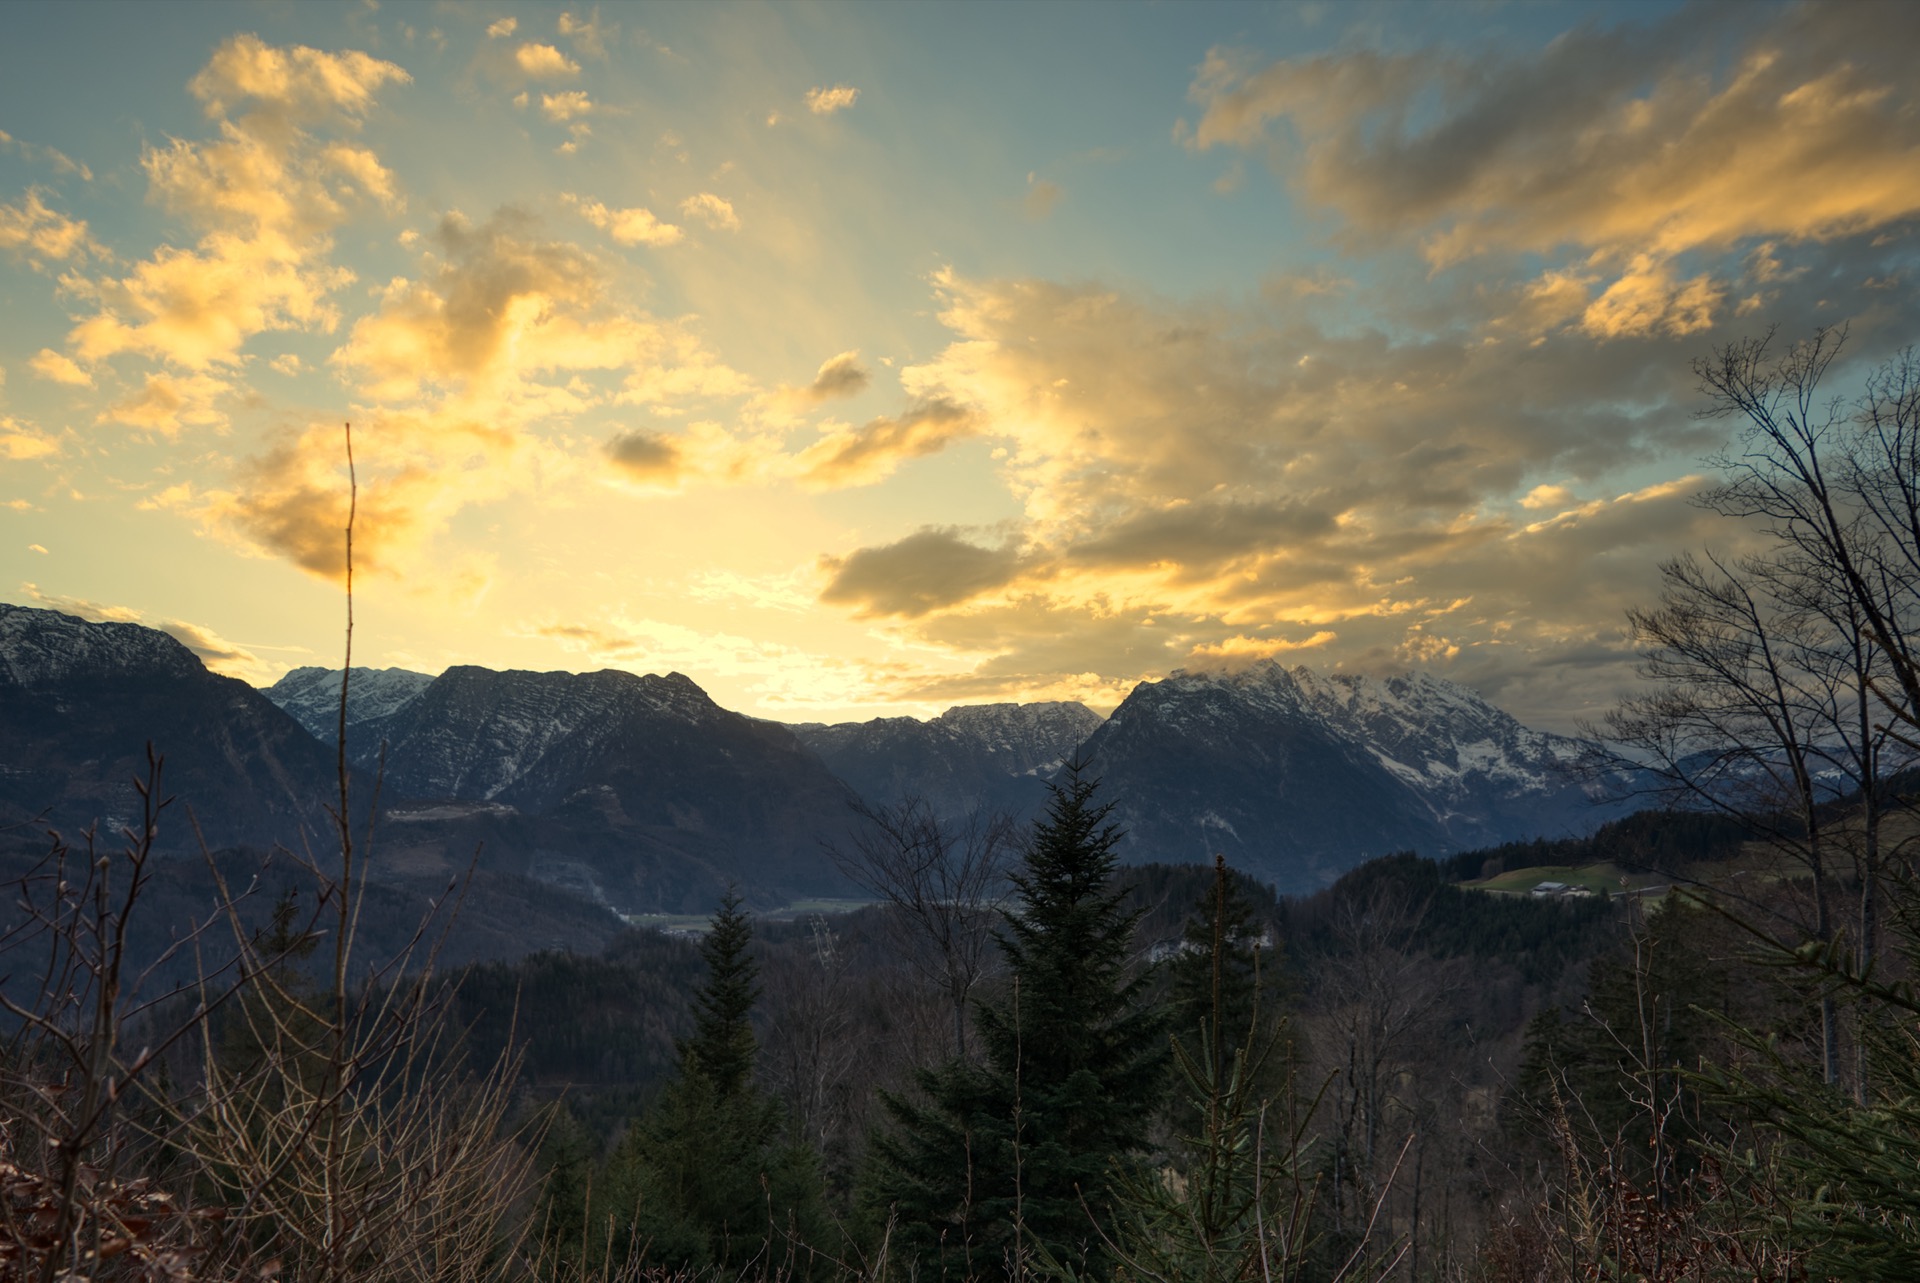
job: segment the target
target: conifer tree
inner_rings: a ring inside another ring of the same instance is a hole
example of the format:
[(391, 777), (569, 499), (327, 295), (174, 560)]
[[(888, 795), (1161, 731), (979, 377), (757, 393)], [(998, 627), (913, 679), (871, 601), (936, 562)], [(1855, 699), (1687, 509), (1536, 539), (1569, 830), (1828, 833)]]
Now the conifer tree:
[[(1235, 875), (1216, 854), (1213, 881), (1184, 925), (1182, 947), (1168, 967), (1168, 1011), (1170, 1026), (1187, 1058), (1210, 1067), (1209, 1095), (1221, 1096), (1241, 1054), (1275, 1041), (1282, 1024), (1288, 994), (1280, 952), (1266, 925), (1258, 920)], [(1248, 1057), (1241, 1089), (1252, 1102), (1277, 1099), (1286, 1084), (1286, 1055), (1268, 1054)], [(1201, 1124), (1189, 1093), (1177, 1092), (1168, 1107), (1175, 1130), (1184, 1136)]]
[(718, 1096), (725, 1097), (738, 1092), (750, 1082), (758, 1048), (749, 1017), (759, 994), (757, 961), (751, 955), (752, 927), (735, 886), (728, 886), (699, 950), (708, 971), (708, 981), (694, 994), (695, 1030), (693, 1037), (680, 1046), (685, 1074), (704, 1075)]
[(1018, 903), (998, 937), (1012, 980), (1003, 996), (977, 1009), (985, 1064), (951, 1063), (918, 1075), (925, 1103), (887, 1097), (896, 1130), (876, 1140), (875, 1194), (895, 1211), (904, 1236), (954, 1269), (975, 1272), (1013, 1258), (1015, 1270), (1048, 1263), (1083, 1277), (1105, 1273), (1099, 1246), (1115, 1180), (1144, 1147), (1167, 1059), (1163, 1018), (1143, 1001), (1144, 978), (1130, 974), (1129, 957), (1137, 914), (1123, 908), (1124, 893), (1113, 886), (1119, 830), (1108, 821), (1112, 805), (1095, 803), (1096, 782), (1073, 764), (1027, 842), (1023, 869), (1014, 876)]
[(652, 1110), (634, 1125), (611, 1156), (597, 1205), (624, 1227), (612, 1245), (614, 1263), (635, 1259), (667, 1269), (738, 1266), (792, 1233), (803, 1244), (825, 1239), (817, 1157), (804, 1146), (783, 1142), (779, 1104), (753, 1082), (758, 1047), (749, 1018), (759, 990), (750, 921), (734, 888), (728, 887), (700, 949), (709, 974), (694, 996), (694, 1035), (680, 1043), (681, 1069)]

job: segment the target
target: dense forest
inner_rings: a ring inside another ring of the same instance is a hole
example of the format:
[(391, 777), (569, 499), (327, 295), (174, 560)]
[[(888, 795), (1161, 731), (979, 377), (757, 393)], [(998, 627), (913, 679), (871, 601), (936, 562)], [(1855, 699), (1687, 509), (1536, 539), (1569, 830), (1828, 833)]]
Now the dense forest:
[(1630, 616), (1647, 684), (1597, 730), (1648, 785), (1645, 810), (1584, 837), (1367, 862), (1316, 894), (1284, 898), (1226, 866), (1121, 865), (1113, 799), (1090, 772), (1069, 763), (1033, 823), (942, 819), (923, 801), (869, 808), (839, 862), (872, 901), (859, 911), (759, 921), (729, 892), (698, 934), (628, 930), (506, 963), (459, 964), (457, 905), (432, 903), (408, 935), (370, 885), (346, 767), (330, 846), (280, 881), (241, 887), (215, 859), (204, 876), (222, 911), (186, 929), (150, 900), (166, 803), (163, 764), (152, 761), (121, 847), (59, 839), (14, 885), (0, 994), (10, 1013), (0, 1075), (0, 1279), (1052, 1278), (1078, 1280), (1322, 1280), (1827, 1279), (1920, 1277), (1920, 1003), (1910, 979), (1920, 952), (1913, 755), (1920, 750), (1920, 364), (1883, 365), (1851, 402), (1819, 392), (1843, 336), (1825, 333), (1787, 351), (1736, 343), (1698, 368), (1712, 408), (1741, 429), (1706, 503), (1752, 535), (1741, 557), (1702, 552), (1664, 566), (1661, 600)]

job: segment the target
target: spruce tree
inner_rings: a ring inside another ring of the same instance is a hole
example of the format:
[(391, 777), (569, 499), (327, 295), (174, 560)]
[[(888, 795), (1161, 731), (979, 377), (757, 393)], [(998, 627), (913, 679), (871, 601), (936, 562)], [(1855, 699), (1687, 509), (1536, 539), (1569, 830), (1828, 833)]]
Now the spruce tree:
[(980, 1004), (977, 1014), (985, 1064), (954, 1062), (917, 1076), (926, 1103), (887, 1097), (896, 1129), (876, 1139), (875, 1194), (893, 1209), (907, 1238), (949, 1268), (972, 1272), (1018, 1257), (1016, 1268), (1050, 1264), (1084, 1277), (1106, 1272), (1098, 1247), (1116, 1179), (1146, 1146), (1149, 1121), (1156, 1109), (1167, 1053), (1163, 1018), (1143, 1001), (1144, 978), (1130, 974), (1129, 959), (1137, 913), (1124, 909), (1124, 893), (1113, 886), (1119, 829), (1108, 821), (1112, 805), (1094, 801), (1097, 784), (1074, 763), (1029, 837), (1022, 871), (1014, 876), (1018, 902), (999, 935), (1011, 982), (998, 999)]
[(685, 1075), (703, 1075), (720, 1098), (735, 1094), (750, 1082), (758, 1048), (749, 1017), (759, 994), (757, 963), (751, 953), (752, 928), (736, 888), (728, 885), (700, 949), (709, 977), (694, 996), (695, 1030), (693, 1037), (680, 1045)]
[(709, 974), (693, 997), (695, 1029), (680, 1045), (680, 1071), (648, 1114), (634, 1125), (611, 1156), (596, 1204), (626, 1226), (611, 1247), (614, 1264), (634, 1257), (667, 1269), (737, 1266), (768, 1249), (771, 1240), (794, 1232), (800, 1243), (774, 1245), (780, 1252), (827, 1238), (817, 1158), (806, 1147), (783, 1142), (779, 1104), (752, 1081), (758, 1047), (749, 1017), (759, 992), (750, 921), (734, 888), (728, 887), (700, 949)]
[[(1184, 926), (1181, 949), (1168, 966), (1168, 1012), (1171, 1029), (1188, 1059), (1209, 1066), (1211, 1096), (1224, 1094), (1237, 1057), (1255, 1047), (1264, 1053), (1249, 1057), (1242, 1089), (1251, 1101), (1278, 1099), (1286, 1086), (1287, 1060), (1278, 1045), (1289, 995), (1281, 953), (1267, 924), (1261, 922), (1242, 889), (1242, 880), (1216, 854), (1213, 882), (1199, 899)], [(1169, 1106), (1170, 1121), (1179, 1134), (1192, 1133), (1201, 1123), (1188, 1092), (1178, 1092)]]

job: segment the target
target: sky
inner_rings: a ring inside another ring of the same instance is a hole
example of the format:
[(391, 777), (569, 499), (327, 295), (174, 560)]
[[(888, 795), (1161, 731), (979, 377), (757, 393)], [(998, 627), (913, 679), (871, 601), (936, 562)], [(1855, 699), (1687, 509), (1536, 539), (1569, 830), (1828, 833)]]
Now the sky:
[(1602, 714), (1636, 679), (1623, 612), (1656, 596), (1661, 559), (1748, 538), (1696, 504), (1731, 425), (1705, 418), (1691, 363), (1742, 337), (1849, 326), (1835, 389), (1919, 338), (1920, 7), (1903, 4), (403, 4), (9, 4), (0, 49), (0, 600), (168, 629), (218, 670), (263, 685), (294, 666), (340, 664), (351, 423), (356, 664), (684, 672), (728, 708), (791, 722), (934, 714), (955, 703), (1078, 698), (1105, 712), (1142, 679), (1272, 660), (1333, 672), (1430, 671), (1474, 687), (1531, 724), (1564, 731)]

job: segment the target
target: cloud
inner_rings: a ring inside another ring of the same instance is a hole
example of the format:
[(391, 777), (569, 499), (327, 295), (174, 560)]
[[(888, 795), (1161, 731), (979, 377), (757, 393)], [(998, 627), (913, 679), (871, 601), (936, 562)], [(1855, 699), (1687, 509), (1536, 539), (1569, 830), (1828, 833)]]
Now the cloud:
[(52, 167), (56, 173), (78, 177), (84, 182), (92, 182), (94, 176), (90, 168), (50, 146), (38, 145), (18, 139), (4, 130), (0, 130), (0, 150), (16, 152), (29, 161), (42, 161)]
[[(948, 345), (899, 373), (907, 394), (941, 413), (829, 428), (785, 464), (803, 485), (861, 484), (962, 437), (983, 439), (1024, 516), (989, 543), (947, 528), (833, 553), (821, 601), (882, 623), (900, 643), (967, 660), (966, 667), (898, 697), (1035, 697), (1033, 691), (1110, 690), (1198, 659), (1230, 663), (1310, 644), (1321, 662), (1386, 669), (1420, 662), (1534, 702), (1565, 726), (1568, 706), (1606, 697), (1632, 682), (1631, 657), (1616, 638), (1622, 610), (1652, 594), (1658, 558), (1697, 540), (1739, 541), (1689, 502), (1702, 482), (1685, 476), (1591, 503), (1578, 499), (1621, 472), (1682, 465), (1713, 448), (1716, 429), (1687, 419), (1693, 395), (1684, 351), (1675, 350), (1686, 280), (1671, 281), (1663, 307), (1628, 337), (1583, 328), (1586, 305), (1560, 308), (1560, 326), (1525, 343), (1486, 339), (1522, 291), (1472, 285), (1440, 313), (1388, 281), (1362, 305), (1351, 293), (1325, 329), (1304, 321), (1290, 291), (1238, 305), (1172, 302), (1098, 284), (966, 279), (948, 272), (937, 278)], [(1527, 685), (1519, 675), (1578, 657), (1578, 681)], [(1815, 315), (1811, 292), (1792, 299), (1792, 315)]]
[[(1555, 292), (1536, 301), (1572, 307), (1577, 292), (1597, 285), (1598, 297), (1574, 315), (1596, 338), (1698, 333), (1719, 320), (1735, 266), (1756, 242), (1831, 243), (1920, 216), (1920, 110), (1909, 71), (1920, 50), (1920, 23), (1899, 7), (1861, 4), (1742, 8), (1693, 5), (1653, 21), (1577, 27), (1542, 49), (1387, 52), (1363, 48), (1265, 63), (1242, 50), (1214, 49), (1190, 87), (1202, 117), (1184, 136), (1191, 147), (1262, 150), (1303, 196), (1337, 214), (1349, 246), (1414, 242), (1434, 270), (1507, 255), (1559, 255), (1539, 276)], [(1745, 269), (1760, 280), (1763, 262)]]
[[(1195, 147), (1262, 145), (1274, 120), (1285, 120), (1303, 147), (1303, 185), (1309, 194), (1377, 230), (1436, 225), (1427, 253), (1442, 265), (1495, 246), (1545, 251), (1569, 243), (1667, 254), (1770, 234), (1824, 239), (1920, 213), (1920, 127), (1904, 72), (1920, 49), (1920, 26), (1891, 6), (1794, 6), (1771, 11), (1689, 10), (1654, 24), (1579, 28), (1523, 60), (1492, 53), (1474, 57), (1425, 52), (1391, 56), (1364, 50), (1256, 65), (1243, 54), (1213, 50), (1193, 84), (1193, 96), (1206, 110), (1191, 139)], [(1407, 110), (1424, 99), (1438, 110)]]
[(805, 390), (806, 395), (815, 402), (853, 396), (866, 388), (870, 381), (870, 372), (858, 363), (858, 351), (847, 351), (830, 358), (820, 366), (813, 381)]
[(595, 109), (588, 95), (582, 91), (564, 91), (557, 94), (541, 94), (541, 111), (550, 122), (563, 123), (589, 114)]
[(858, 428), (834, 426), (799, 454), (794, 464), (804, 483), (818, 489), (872, 484), (888, 477), (907, 461), (943, 450), (949, 443), (974, 434), (974, 418), (964, 407), (943, 398), (921, 403), (897, 418), (877, 417)]
[(610, 461), (624, 474), (636, 480), (671, 483), (677, 478), (683, 462), (681, 449), (669, 438), (659, 434), (640, 431), (631, 431), (620, 434), (608, 442), (607, 451)]
[(800, 713), (820, 709), (836, 709), (871, 701), (875, 677), (869, 665), (837, 655), (813, 653), (790, 645), (634, 616), (617, 610), (597, 619), (546, 622), (530, 629), (528, 635), (547, 639), (569, 653), (586, 656), (592, 664), (646, 672), (682, 671), (705, 685), (716, 679), (743, 679), (761, 706)]
[(496, 39), (511, 37), (518, 30), (518, 21), (516, 17), (507, 16), (498, 19), (489, 24), (485, 31), (489, 38)]
[(822, 601), (853, 606), (863, 615), (921, 616), (937, 608), (954, 605), (1011, 582), (1022, 565), (1017, 547), (985, 548), (967, 541), (954, 529), (926, 529), (888, 545), (859, 549), (845, 558), (828, 560), (825, 565), (833, 577), (820, 595)]
[(563, 193), (562, 200), (575, 207), (588, 222), (606, 231), (619, 243), (625, 245), (643, 244), (658, 247), (674, 244), (683, 238), (684, 232), (679, 226), (663, 222), (646, 208), (612, 209), (599, 201), (588, 201), (569, 193)]
[(0, 415), (0, 458), (20, 462), (56, 457), (64, 452), (59, 439), (15, 417)]
[(1050, 181), (1036, 179), (1035, 174), (1029, 173), (1027, 180), (1028, 185), (1022, 206), (1025, 216), (1031, 221), (1040, 221), (1049, 217), (1065, 192), (1060, 186)]
[(733, 207), (729, 201), (711, 193), (702, 192), (683, 201), (679, 208), (684, 215), (691, 218), (698, 218), (712, 228), (737, 232), (741, 225)]
[(563, 79), (578, 75), (581, 66), (552, 45), (530, 42), (521, 44), (515, 51), (515, 63), (521, 72), (535, 79)]
[(1138, 512), (1112, 523), (1094, 536), (1074, 542), (1068, 555), (1076, 562), (1094, 566), (1178, 566), (1185, 573), (1209, 573), (1250, 558), (1259, 558), (1336, 533), (1336, 515), (1312, 504), (1282, 499), (1256, 502), (1215, 502), (1189, 503)]
[(42, 348), (29, 362), (29, 366), (41, 377), (57, 383), (73, 386), (92, 386), (93, 377), (69, 358), (51, 349)]
[[(360, 497), (355, 539), (357, 568), (373, 575), (432, 574), (465, 595), (482, 590), (492, 572), (484, 558), (459, 559), (436, 543), (460, 512), (585, 474), (583, 462), (541, 428), (623, 400), (673, 408), (751, 390), (681, 323), (655, 318), (618, 296), (605, 265), (578, 245), (546, 237), (536, 219), (504, 209), (480, 224), (449, 215), (422, 247), (419, 273), (387, 284), (375, 311), (356, 320), (331, 362), (368, 402), (352, 412)], [(230, 484), (208, 488), (185, 486), (154, 497), (153, 506), (184, 512), (245, 547), (284, 558), (323, 578), (340, 575), (346, 498), (341, 424), (319, 422), (283, 433), (270, 447), (238, 464)], [(703, 458), (692, 433), (679, 444), (696, 463)]]
[(1669, 265), (1638, 255), (1627, 271), (1585, 309), (1580, 323), (1587, 332), (1601, 338), (1639, 337), (1661, 330), (1678, 337), (1712, 328), (1715, 312), (1724, 305), (1726, 289), (1704, 274), (1679, 283)]
[(98, 416), (98, 420), (154, 431), (173, 438), (184, 426), (219, 426), (227, 423), (227, 416), (216, 407), (216, 402), (233, 390), (231, 384), (204, 374), (175, 375), (156, 373), (146, 376), (140, 390), (112, 404)]
[(252, 34), (241, 34), (223, 43), (188, 85), (211, 119), (226, 119), (242, 104), (297, 123), (313, 123), (337, 117), (360, 118), (372, 108), (377, 92), (386, 85), (408, 83), (410, 78), (401, 67), (357, 51), (331, 53), (302, 46), (276, 49)]
[(18, 203), (0, 205), (0, 249), (23, 258), (37, 266), (102, 253), (91, 236), (86, 221), (70, 219), (47, 206), (43, 189), (31, 187)]
[(352, 272), (328, 264), (332, 231), (347, 219), (357, 199), (397, 207), (394, 177), (368, 148), (315, 136), (313, 126), (351, 131), (372, 107), (376, 90), (409, 79), (401, 68), (358, 52), (335, 54), (302, 47), (278, 50), (244, 34), (222, 44), (190, 87), (219, 125), (218, 138), (203, 142), (175, 139), (143, 156), (152, 198), (204, 231), (194, 249), (162, 246), (122, 277), (66, 278), (67, 287), (97, 308), (67, 336), (72, 356), (88, 366), (124, 353), (148, 356), (196, 372), (240, 362), (245, 341), (260, 332), (293, 329), (328, 331), (339, 319), (329, 296), (353, 279)]
[(804, 100), (809, 111), (817, 115), (828, 115), (855, 105), (860, 92), (857, 88), (843, 84), (830, 87), (816, 87), (806, 92)]
[(1324, 647), (1338, 639), (1338, 634), (1330, 630), (1320, 630), (1300, 639), (1272, 636), (1254, 637), (1236, 634), (1215, 642), (1199, 644), (1190, 651), (1184, 667), (1234, 669), (1287, 654)]
[(606, 42), (617, 35), (617, 26), (600, 23), (597, 7), (589, 18), (581, 18), (569, 11), (562, 11), (556, 23), (556, 29), (559, 34), (570, 39), (577, 50), (586, 56), (603, 59), (607, 56)]

